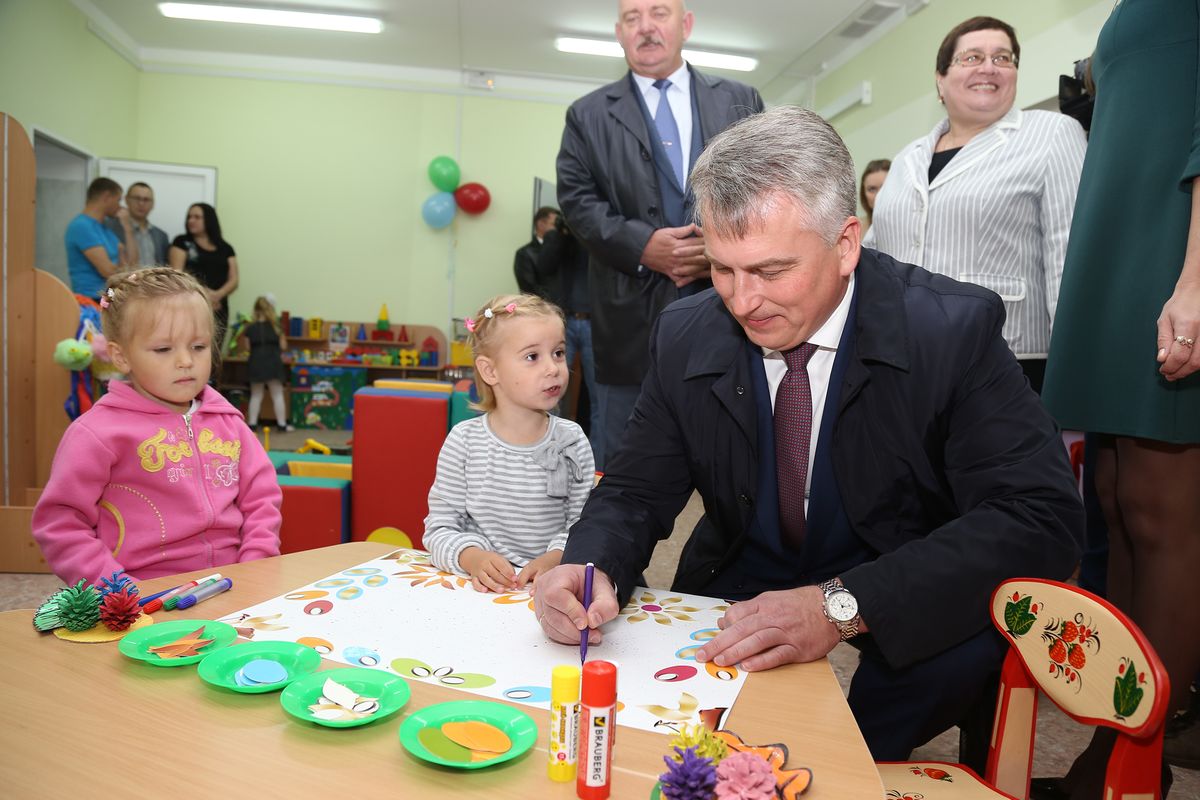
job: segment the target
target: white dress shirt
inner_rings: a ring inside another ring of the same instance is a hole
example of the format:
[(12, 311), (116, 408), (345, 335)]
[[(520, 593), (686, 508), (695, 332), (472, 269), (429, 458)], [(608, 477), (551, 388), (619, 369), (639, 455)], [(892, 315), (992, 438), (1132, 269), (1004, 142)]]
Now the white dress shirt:
[[(667, 89), (667, 99), (676, 123), (680, 136), (679, 148), (682, 155), (682, 168), (685, 179), (689, 172), (690, 150), (692, 139), (692, 107), (690, 89), (690, 74), (686, 62), (667, 78), (672, 82)], [(653, 86), (656, 79), (634, 73), (633, 76), (653, 119), (657, 117), (661, 91)], [(655, 135), (656, 131), (650, 131), (651, 135)]]
[(1013, 110), (969, 141), (930, 183), (927, 173), (937, 141), (949, 128), (949, 120), (940, 121), (930, 134), (909, 144), (898, 154), (876, 199), (873, 222), (862, 243), (902, 261), (993, 290), (1004, 300), (1007, 316), (1003, 333), (1013, 352), (1022, 358), (1046, 358), (1057, 303), (1065, 254), (1087, 139), (1077, 121), (1057, 112)]
[[(809, 468), (807, 472), (805, 491), (805, 509), (807, 513), (812, 477), (811, 465), (815, 454), (832, 372), (848, 313), (855, 286), (855, 277), (852, 272), (846, 291), (838, 305), (826, 321), (807, 341), (818, 346), (807, 364), (812, 400), (812, 433), (809, 445)], [(764, 365), (773, 409), (778, 389), (788, 369), (782, 352), (762, 347)]]

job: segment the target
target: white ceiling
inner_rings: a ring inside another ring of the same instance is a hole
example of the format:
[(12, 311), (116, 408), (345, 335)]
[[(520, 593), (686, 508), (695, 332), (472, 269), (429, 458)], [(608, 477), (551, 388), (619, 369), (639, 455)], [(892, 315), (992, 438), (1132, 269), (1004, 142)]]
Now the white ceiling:
[[(155, 0), (72, 0), (89, 18), (90, 27), (142, 69), (235, 74), (270, 73), (390, 84), (420, 83), (462, 88), (469, 73), (480, 70), (494, 75), (498, 94), (511, 94), (535, 88), (544, 94), (576, 96), (584, 91), (578, 84), (610, 82), (624, 72), (624, 63), (616, 59), (558, 53), (552, 44), (557, 35), (612, 39), (616, 12), (616, 0), (266, 0), (262, 5), (381, 16), (385, 32), (377, 35), (313, 31), (168, 19), (158, 13)], [(861, 48), (930, 0), (688, 0), (697, 20), (688, 47), (751, 56), (760, 61), (752, 73), (723, 73), (757, 86), (769, 102), (806, 102), (810, 78)], [(865, 15), (882, 23), (862, 37), (848, 38), (838, 33)]]

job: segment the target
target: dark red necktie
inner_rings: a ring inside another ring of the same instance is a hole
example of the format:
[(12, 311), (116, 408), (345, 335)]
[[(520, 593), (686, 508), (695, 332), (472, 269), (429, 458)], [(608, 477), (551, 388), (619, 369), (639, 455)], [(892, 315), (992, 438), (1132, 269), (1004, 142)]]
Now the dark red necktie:
[(788, 368), (777, 390), (774, 408), (774, 426), (780, 522), (784, 543), (794, 549), (799, 549), (805, 536), (805, 493), (809, 464), (809, 455), (812, 432), (812, 399), (810, 383), (806, 367), (817, 348), (816, 344), (804, 343), (791, 350), (782, 353)]

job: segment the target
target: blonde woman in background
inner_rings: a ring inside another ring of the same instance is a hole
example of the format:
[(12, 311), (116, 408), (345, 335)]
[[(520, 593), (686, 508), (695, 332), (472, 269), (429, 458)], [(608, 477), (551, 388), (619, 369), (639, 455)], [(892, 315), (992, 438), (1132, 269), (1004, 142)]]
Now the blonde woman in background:
[(263, 398), (264, 387), (269, 388), (275, 412), (276, 421), (280, 428), (289, 431), (295, 430), (293, 426), (287, 423), (287, 414), (283, 394), (283, 382), (288, 379), (288, 372), (282, 358), (282, 352), (287, 349), (287, 341), (282, 332), (272, 300), (266, 296), (261, 296), (256, 299), (253, 311), (253, 321), (244, 330), (240, 338), (241, 349), (249, 351), (247, 370), (251, 391), (249, 403), (248, 423), (252, 429), (257, 429), (259, 415)]

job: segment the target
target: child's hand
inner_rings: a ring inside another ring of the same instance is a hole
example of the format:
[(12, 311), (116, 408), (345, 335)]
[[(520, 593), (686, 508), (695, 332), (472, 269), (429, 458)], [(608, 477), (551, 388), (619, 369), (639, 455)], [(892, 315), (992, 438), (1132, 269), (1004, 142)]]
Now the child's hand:
[(467, 547), (459, 556), (460, 567), (470, 575), (475, 591), (503, 593), (513, 590), (516, 586), (513, 566), (499, 554), (476, 547)]
[(536, 578), (541, 574), (559, 565), (563, 554), (562, 550), (554, 549), (533, 560), (526, 565), (516, 577), (516, 584), (518, 588), (523, 587), (528, 583), (536, 583)]

